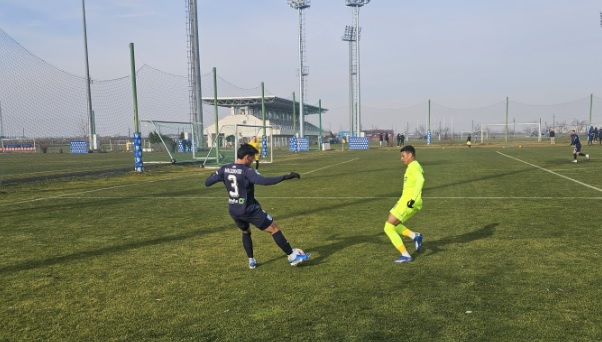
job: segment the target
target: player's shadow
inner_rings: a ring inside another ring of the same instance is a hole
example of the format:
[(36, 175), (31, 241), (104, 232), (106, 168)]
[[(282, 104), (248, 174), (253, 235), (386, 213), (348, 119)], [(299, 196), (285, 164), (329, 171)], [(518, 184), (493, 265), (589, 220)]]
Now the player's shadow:
[(464, 234), (445, 237), (438, 240), (428, 240), (428, 236), (425, 236), (425, 240), (423, 241), (422, 250), (413, 256), (415, 260), (423, 256), (435, 254), (445, 250), (445, 247), (449, 245), (466, 244), (474, 241), (488, 238), (492, 236), (499, 223), (490, 223), (479, 229)]
[[(381, 245), (385, 242), (383, 238), (384, 234), (380, 232), (370, 235), (358, 235), (342, 237), (337, 234), (329, 236), (323, 240), (329, 243), (319, 246), (311, 246), (310, 249), (305, 251), (313, 256), (307, 261), (302, 264), (302, 266), (313, 266), (323, 261), (332, 255), (344, 249), (355, 245), (368, 243), (372, 244)], [(281, 258), (279, 257), (268, 260), (262, 263), (266, 264), (281, 260)]]
[(319, 246), (311, 247), (311, 251), (317, 254), (315, 258), (309, 260), (308, 265), (309, 265), (323, 261), (332, 255), (339, 251), (352, 246), (360, 244), (371, 244), (382, 245), (384, 240), (383, 239), (384, 234), (382, 231), (371, 235), (359, 235), (342, 237), (338, 234), (332, 235), (325, 238), (324, 241), (329, 243)]
[(112, 254), (145, 247), (180, 241), (205, 235), (222, 231), (227, 227), (222, 226), (209, 229), (196, 229), (179, 234), (160, 237), (152, 239), (134, 241), (122, 244), (95, 249), (81, 251), (69, 254), (56, 256), (39, 260), (31, 260), (16, 264), (0, 267), (0, 274), (30, 270), (60, 264)]

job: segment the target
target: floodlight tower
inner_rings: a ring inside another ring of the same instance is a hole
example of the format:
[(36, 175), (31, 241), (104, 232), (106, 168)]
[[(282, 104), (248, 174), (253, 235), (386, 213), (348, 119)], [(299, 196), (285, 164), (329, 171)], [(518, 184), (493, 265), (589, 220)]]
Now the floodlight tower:
[[(359, 34), (356, 43), (356, 51), (355, 49), (357, 67), (356, 74), (355, 90), (356, 96), (356, 101), (355, 105), (356, 113), (356, 136), (359, 136), (361, 131), (361, 107), (360, 74), (360, 53)], [(355, 32), (359, 32), (359, 8), (369, 3), (371, 0), (346, 0), (346, 6), (355, 8), (354, 12), (355, 24)]]
[(191, 117), (193, 124), (193, 134), (197, 144), (197, 148), (203, 148), (204, 143), (203, 138), (204, 127), (201, 84), (199, 43), (198, 34), (197, 0), (187, 0), (187, 36), (188, 40), (189, 86), (189, 97), (191, 113)]
[(300, 137), (304, 138), (304, 112), (305, 90), (305, 77), (309, 74), (309, 70), (305, 63), (305, 51), (304, 28), (304, 9), (310, 8), (310, 0), (288, 0), (288, 5), (292, 8), (297, 9), (299, 13), (299, 71), (300, 93), (299, 105), (300, 109), (299, 113), (300, 119), (299, 121), (300, 125)]
[(356, 103), (354, 90), (355, 88), (355, 81), (357, 73), (357, 67), (355, 57), (356, 56), (355, 52), (357, 37), (355, 33), (355, 26), (346, 26), (344, 34), (342, 38), (343, 41), (349, 41), (349, 124), (350, 122), (349, 131), (351, 136), (356, 130), (355, 126), (356, 122), (354, 114), (355, 113), (354, 106), (355, 101)]

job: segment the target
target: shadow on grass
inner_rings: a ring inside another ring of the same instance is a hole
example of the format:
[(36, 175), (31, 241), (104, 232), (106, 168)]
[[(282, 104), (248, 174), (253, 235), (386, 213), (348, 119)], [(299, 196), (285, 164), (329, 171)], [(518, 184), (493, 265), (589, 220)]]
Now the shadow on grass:
[(320, 246), (312, 247), (311, 251), (316, 251), (319, 255), (308, 262), (309, 265), (323, 261), (332, 255), (344, 249), (354, 245), (370, 243), (369, 244), (383, 245), (383, 240), (384, 232), (379, 232), (371, 235), (360, 235), (343, 237), (339, 237), (339, 234), (332, 235), (324, 239), (325, 241), (330, 243)]
[(474, 241), (488, 238), (492, 236), (499, 223), (492, 223), (484, 226), (484, 227), (468, 233), (446, 237), (435, 241), (428, 240), (428, 235), (426, 235), (423, 243), (422, 250), (414, 255), (413, 254), (414, 260), (423, 256), (435, 254), (444, 251), (444, 246), (455, 244), (465, 244)]
[(534, 171), (534, 168), (527, 168), (523, 169), (501, 173), (496, 173), (477, 178), (472, 178), (456, 182), (444, 184), (433, 186), (425, 186), (423, 189), (423, 193), (426, 191), (431, 191), (439, 189), (451, 187), (461, 185), (482, 181), (488, 180), (495, 179), (502, 177), (514, 175), (526, 172)]
[[(354, 245), (361, 244), (370, 243), (379, 245), (383, 245), (383, 239), (384, 233), (377, 233), (372, 235), (360, 235), (343, 237), (339, 237), (339, 234), (332, 235), (324, 239), (324, 240), (330, 243), (320, 246), (312, 246), (305, 252), (313, 255), (310, 259), (302, 264), (302, 267), (308, 266), (312, 266), (321, 262), (328, 258), (330, 256), (344, 249)], [(281, 261), (281, 256), (264, 261), (260, 264), (268, 264), (277, 261)]]
[(18, 264), (0, 267), (0, 274), (23, 271), (65, 263), (114, 253), (118, 253), (139, 248), (167, 243), (184, 240), (217, 232), (224, 231), (225, 226), (201, 230), (198, 229), (181, 234), (140, 241), (134, 241), (129, 243), (101, 248), (92, 250), (83, 251), (61, 256), (52, 257), (45, 259), (28, 261)]

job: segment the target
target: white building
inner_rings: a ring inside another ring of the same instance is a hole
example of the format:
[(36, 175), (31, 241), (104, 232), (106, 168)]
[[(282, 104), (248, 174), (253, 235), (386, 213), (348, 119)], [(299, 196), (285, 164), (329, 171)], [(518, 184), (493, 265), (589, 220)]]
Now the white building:
[[(250, 97), (217, 97), (217, 106), (230, 108), (230, 115), (219, 119), (217, 132), (215, 123), (206, 127), (204, 133), (208, 140), (207, 147), (212, 147), (216, 139), (216, 135), (219, 131), (220, 146), (226, 146), (234, 141), (235, 125), (272, 126), (272, 147), (284, 147), (288, 146), (290, 138), (299, 134), (299, 103), (286, 99), (273, 96), (264, 96), (265, 118), (262, 112), (262, 96), (252, 96)], [(321, 134), (320, 127), (304, 121), (304, 135), (310, 139), (310, 144), (315, 144)], [(245, 131), (239, 130), (238, 140), (248, 139), (253, 135), (260, 136), (264, 134), (262, 129), (245, 129)], [(304, 116), (326, 113), (327, 109), (305, 104), (304, 109)], [(215, 100), (211, 97), (202, 97), (205, 103), (213, 105)], [(295, 116), (293, 116), (293, 104), (295, 109)]]

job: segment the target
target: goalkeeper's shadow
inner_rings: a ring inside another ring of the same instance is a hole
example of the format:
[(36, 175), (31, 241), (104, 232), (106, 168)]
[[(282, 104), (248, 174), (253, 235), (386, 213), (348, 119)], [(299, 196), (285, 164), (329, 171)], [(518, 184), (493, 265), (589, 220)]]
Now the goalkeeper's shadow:
[(423, 256), (435, 254), (445, 250), (445, 247), (449, 245), (462, 244), (466, 244), (475, 241), (491, 237), (499, 223), (490, 223), (476, 230), (464, 234), (445, 237), (438, 240), (428, 240), (428, 236), (425, 236), (421, 251), (412, 256), (417, 259)]

